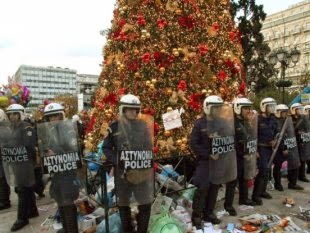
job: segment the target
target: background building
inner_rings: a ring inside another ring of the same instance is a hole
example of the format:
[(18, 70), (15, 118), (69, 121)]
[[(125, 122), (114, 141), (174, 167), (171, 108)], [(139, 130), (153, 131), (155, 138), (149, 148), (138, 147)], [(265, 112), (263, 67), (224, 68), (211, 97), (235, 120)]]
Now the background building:
[(98, 84), (98, 80), (99, 76), (97, 75), (83, 74), (79, 74), (77, 75), (76, 86), (79, 102), (79, 110), (81, 110), (81, 108), (85, 109), (89, 109), (91, 106), (91, 98)]
[[(287, 68), (286, 73), (286, 78), (290, 79), (296, 85), (300, 84), (302, 78), (309, 74), (310, 50), (310, 0), (306, 0), (291, 6), (287, 9), (283, 11), (267, 16), (263, 24), (262, 32), (264, 36), (265, 40), (269, 45), (272, 51), (275, 51), (281, 48), (283, 48), (289, 51), (296, 47), (301, 53), (300, 60), (294, 68)], [(279, 78), (280, 73), (279, 71), (278, 76)], [(278, 3), (281, 4), (281, 1)]]
[(34, 108), (43, 103), (44, 99), (52, 99), (56, 96), (66, 94), (76, 95), (76, 87), (77, 71), (72, 69), (67, 68), (53, 67), (51, 66), (47, 67), (31, 66), (25, 65), (21, 65), (18, 69), (13, 78), (16, 82), (21, 83), (26, 86), (30, 89), (32, 98), (28, 106), (30, 108)]

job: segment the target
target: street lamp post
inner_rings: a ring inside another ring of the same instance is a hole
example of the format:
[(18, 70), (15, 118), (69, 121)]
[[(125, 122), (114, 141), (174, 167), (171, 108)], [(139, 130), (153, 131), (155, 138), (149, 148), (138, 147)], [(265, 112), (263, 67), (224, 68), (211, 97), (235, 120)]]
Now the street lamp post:
[(296, 48), (295, 48), (290, 51), (289, 51), (285, 49), (281, 48), (271, 53), (268, 58), (269, 59), (269, 63), (274, 66), (279, 62), (280, 63), (281, 77), (281, 81), (278, 82), (278, 87), (282, 87), (282, 103), (284, 103), (284, 93), (285, 87), (289, 87), (291, 83), (288, 83), (291, 81), (285, 80), (285, 73), (287, 68), (290, 68), (294, 67), (299, 60), (301, 52)]

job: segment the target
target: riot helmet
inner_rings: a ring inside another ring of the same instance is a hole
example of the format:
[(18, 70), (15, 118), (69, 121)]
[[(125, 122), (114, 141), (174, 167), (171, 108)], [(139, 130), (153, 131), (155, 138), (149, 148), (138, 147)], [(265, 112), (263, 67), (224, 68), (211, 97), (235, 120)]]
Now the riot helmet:
[(286, 114), (289, 110), (288, 106), (284, 104), (280, 104), (276, 106), (275, 109), (275, 115), (277, 118), (281, 118), (281, 114), (282, 112), (286, 112)]
[(0, 122), (8, 121), (7, 115), (5, 113), (1, 108), (0, 110)]
[(252, 107), (252, 103), (253, 104), (249, 99), (245, 98), (239, 98), (234, 101), (233, 106), (235, 114), (240, 115), (241, 115), (241, 111), (242, 107)]
[(17, 114), (15, 113), (19, 114), (21, 122), (22, 121), (25, 119), (25, 110), (23, 106), (19, 104), (13, 104), (11, 105), (7, 108), (6, 113), (8, 117), (9, 118), (10, 118), (9, 115), (12, 114)]
[(290, 106), (290, 111), (292, 115), (297, 116), (295, 115), (300, 115), (302, 114), (303, 106), (299, 103), (295, 103)]
[(54, 116), (60, 116), (60, 119), (64, 119), (65, 113), (64, 115), (64, 110), (63, 106), (58, 103), (51, 103), (47, 105), (46, 105), (44, 109), (44, 117), (48, 120), (49, 117)]
[(260, 103), (260, 108), (261, 112), (266, 113), (274, 113), (275, 107), (277, 103), (276, 102), (273, 98), (267, 97), (268, 98), (264, 98)]
[(224, 103), (221, 97), (215, 95), (211, 95), (211, 96), (206, 97), (203, 103), (203, 109), (206, 115), (210, 115), (211, 111), (211, 108), (217, 106), (222, 106)]
[(119, 110), (120, 116), (123, 116), (125, 112), (126, 109), (136, 109), (138, 115), (139, 111), (140, 113), (141, 107), (141, 103), (138, 97), (134, 95), (130, 94), (125, 94), (127, 95), (122, 96), (120, 100), (119, 106)]

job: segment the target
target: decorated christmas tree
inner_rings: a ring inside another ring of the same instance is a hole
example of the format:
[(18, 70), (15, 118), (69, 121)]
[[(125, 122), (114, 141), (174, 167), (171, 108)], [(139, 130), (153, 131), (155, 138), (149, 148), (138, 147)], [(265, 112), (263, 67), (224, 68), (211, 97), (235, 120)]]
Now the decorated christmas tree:
[[(220, 95), (225, 101), (229, 101), (238, 95), (245, 93), (245, 86), (241, 63), (242, 48), (240, 42), (240, 34), (236, 28), (229, 12), (230, 5), (229, 0), (118, 0), (114, 13), (111, 29), (107, 31), (107, 41), (103, 50), (104, 57), (102, 71), (94, 98), (86, 145), (90, 149), (95, 149), (100, 140), (104, 139), (109, 123), (117, 118), (118, 112), (118, 101), (123, 94), (130, 93), (138, 96), (142, 104), (141, 112), (154, 116), (155, 152), (157, 156), (164, 157), (188, 153), (188, 136), (191, 131), (194, 121), (202, 114), (202, 104), (205, 97), (212, 94)], [(163, 122), (163, 114), (173, 112), (175, 117), (180, 116), (183, 125), (169, 130)]]

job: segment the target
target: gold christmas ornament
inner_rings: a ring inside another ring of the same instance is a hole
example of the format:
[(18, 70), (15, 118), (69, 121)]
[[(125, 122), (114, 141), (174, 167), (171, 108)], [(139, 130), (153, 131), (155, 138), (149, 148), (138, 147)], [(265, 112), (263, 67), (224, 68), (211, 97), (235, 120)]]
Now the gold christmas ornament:
[(151, 90), (155, 90), (155, 85), (152, 83), (150, 83), (149, 87)]
[(137, 78), (141, 77), (140, 76), (140, 74), (141, 73), (137, 72), (133, 75)]
[(159, 69), (161, 73), (164, 73), (165, 72), (165, 68), (164, 67), (160, 67), (160, 69)]
[(152, 79), (151, 82), (154, 84), (156, 84), (157, 80), (156, 79)]
[(172, 131), (168, 130), (164, 132), (164, 136), (169, 137), (170, 137), (172, 133), (170, 132)]
[(146, 82), (146, 86), (148, 86), (149, 87), (151, 83), (148, 79)]
[(181, 146), (182, 142), (183, 141), (179, 139), (179, 140), (176, 141), (176, 145)]
[(181, 15), (182, 14), (182, 10), (181, 9), (178, 9), (174, 12), (178, 15)]
[(166, 91), (167, 96), (168, 95), (171, 95), (173, 92), (174, 91), (170, 88), (169, 87)]
[(204, 95), (208, 94), (207, 93), (207, 91), (208, 90), (204, 89), (200, 92)]
[(182, 143), (186, 144), (188, 141), (189, 140), (185, 137), (182, 138)]
[(168, 108), (167, 106), (167, 112), (169, 112), (173, 111), (173, 108), (169, 106)]

